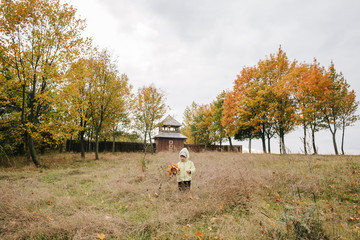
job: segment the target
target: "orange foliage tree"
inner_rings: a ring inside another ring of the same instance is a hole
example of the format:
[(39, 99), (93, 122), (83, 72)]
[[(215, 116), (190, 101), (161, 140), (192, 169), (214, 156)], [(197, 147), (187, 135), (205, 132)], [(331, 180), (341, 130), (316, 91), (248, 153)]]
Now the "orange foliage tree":
[[(293, 78), (289, 77), (289, 74), (295, 66), (295, 62), (290, 63), (284, 51), (280, 47), (277, 54), (271, 54), (270, 57), (264, 60), (260, 60), (257, 66), (243, 68), (240, 74), (234, 84), (233, 91), (229, 93), (227, 98), (224, 103), (224, 115), (222, 119), (223, 125), (226, 126), (227, 133), (233, 136), (240, 132), (249, 136), (249, 140), (253, 137), (261, 137), (263, 146), (263, 151), (266, 152), (265, 136), (268, 136), (268, 147), (270, 152), (270, 139), (275, 131), (280, 139), (280, 152), (286, 153), (285, 143), (284, 138), (285, 134), (293, 130), (295, 126), (296, 106), (294, 96), (294, 83)], [(249, 151), (251, 145), (249, 141)]]
[(303, 126), (304, 135), (303, 139), (304, 149), (305, 154), (309, 153), (307, 150), (306, 133), (308, 126), (311, 131), (312, 146), (314, 154), (317, 154), (317, 148), (315, 142), (315, 133), (320, 130), (324, 128), (323, 118), (323, 114), (321, 109), (324, 104), (324, 97), (322, 96), (329, 94), (329, 90), (330, 82), (324, 70), (320, 65), (315, 59), (312, 65), (306, 64), (302, 64), (298, 66), (294, 70), (291, 74), (296, 80), (297, 91), (296, 92), (296, 98), (298, 102), (298, 123)]

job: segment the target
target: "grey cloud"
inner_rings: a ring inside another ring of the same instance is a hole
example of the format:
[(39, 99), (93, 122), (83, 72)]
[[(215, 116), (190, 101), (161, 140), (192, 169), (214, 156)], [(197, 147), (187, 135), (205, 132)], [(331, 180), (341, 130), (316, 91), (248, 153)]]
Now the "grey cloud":
[[(311, 62), (315, 56), (322, 65), (328, 66), (332, 59), (339, 71), (343, 72), (351, 87), (356, 90), (359, 100), (360, 90), (360, 70), (359, 66), (360, 46), (360, 16), (358, 12), (360, 8), (360, 2), (353, 0), (303, 0), (267, 0), (249, 1), (227, 0), (223, 1), (207, 0), (184, 1), (170, 0), (98, 0), (117, 21), (118, 30), (109, 28), (109, 31), (116, 31), (118, 35), (117, 45), (112, 47), (120, 57), (119, 67), (127, 73), (135, 87), (153, 83), (166, 91), (168, 102), (176, 115), (181, 116), (186, 106), (192, 102), (209, 103), (224, 89), (231, 88), (234, 80), (242, 67), (256, 64), (258, 60), (277, 51), (280, 43), (290, 59)], [(352, 144), (358, 135), (349, 134), (349, 147), (355, 148)], [(352, 131), (360, 131), (360, 124), (356, 124)], [(298, 138), (291, 135), (292, 141), (297, 142)]]

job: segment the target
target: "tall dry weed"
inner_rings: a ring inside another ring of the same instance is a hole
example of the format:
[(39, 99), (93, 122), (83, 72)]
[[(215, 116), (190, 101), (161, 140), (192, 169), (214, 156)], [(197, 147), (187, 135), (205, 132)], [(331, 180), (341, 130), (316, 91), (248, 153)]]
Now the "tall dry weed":
[(142, 155), (137, 153), (101, 154), (99, 161), (93, 161), (89, 155), (84, 161), (77, 154), (53, 154), (43, 158), (49, 169), (37, 169), (31, 166), (0, 169), (0, 238), (9, 239), (94, 239), (103, 232), (105, 239), (184, 239), (279, 239), (320, 239), (345, 237), (352, 238), (358, 236), (357, 227), (359, 227), (358, 198), (356, 194), (360, 169), (359, 157), (340, 157), (292, 155), (284, 156), (273, 155), (206, 152), (202, 153), (191, 153), (191, 159), (197, 168), (193, 178), (191, 192), (183, 193), (178, 190), (175, 177), (169, 177), (166, 171), (171, 164), (179, 161), (177, 153), (160, 153), (147, 156), (147, 169), (143, 173), (140, 161)]

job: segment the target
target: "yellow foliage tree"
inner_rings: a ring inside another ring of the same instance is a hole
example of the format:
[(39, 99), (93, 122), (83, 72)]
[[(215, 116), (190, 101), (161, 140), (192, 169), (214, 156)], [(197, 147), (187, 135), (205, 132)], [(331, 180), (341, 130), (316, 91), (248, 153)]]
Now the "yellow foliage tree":
[(166, 112), (167, 112), (168, 108), (165, 102), (166, 98), (162, 90), (158, 89), (154, 86), (150, 85), (151, 86), (139, 88), (137, 93), (133, 100), (132, 108), (132, 112), (134, 119), (134, 126), (139, 132), (143, 138), (144, 146), (146, 152), (146, 147), (148, 140), (151, 145), (152, 144), (151, 140), (153, 131), (158, 125)]
[(124, 74), (120, 74), (116, 66), (112, 61), (109, 53), (105, 50), (98, 52), (96, 49), (95, 52), (91, 59), (88, 60), (90, 74), (89, 83), (88, 103), (89, 117), (91, 120), (91, 125), (94, 130), (95, 138), (95, 159), (98, 160), (99, 145), (98, 142), (103, 129), (108, 129), (114, 126), (125, 113), (127, 111), (126, 107), (129, 100), (130, 92), (131, 87), (128, 82), (128, 77)]
[(84, 22), (76, 18), (76, 10), (68, 4), (62, 4), (57, 0), (6, 0), (0, 2), (0, 53), (1, 59), (7, 69), (11, 73), (11, 77), (6, 80), (5, 84), (11, 87), (15, 86), (19, 91), (16, 97), (19, 110), (22, 136), (27, 145), (33, 161), (36, 166), (40, 165), (33, 141), (39, 142), (57, 138), (61, 138), (61, 134), (55, 134), (59, 126), (55, 120), (56, 110), (53, 106), (57, 88), (65, 79), (61, 76), (71, 60), (78, 55), (82, 42), (81, 33), (84, 28)]

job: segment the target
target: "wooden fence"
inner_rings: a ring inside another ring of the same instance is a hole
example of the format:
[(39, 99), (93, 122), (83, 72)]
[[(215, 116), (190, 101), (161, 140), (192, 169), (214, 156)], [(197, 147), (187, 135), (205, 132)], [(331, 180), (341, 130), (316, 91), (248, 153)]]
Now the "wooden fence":
[[(184, 146), (190, 151), (196, 152), (211, 151), (230, 152), (231, 150), (230, 145), (208, 145), (190, 144), (185, 144)], [(236, 152), (242, 153), (242, 145), (233, 145), (233, 151)]]
[[(190, 150), (189, 151), (197, 152), (210, 151), (230, 152), (231, 150), (229, 145), (210, 145), (188, 144), (183, 145)], [(142, 152), (144, 149), (144, 143), (128, 142), (115, 142), (115, 152)], [(80, 152), (80, 143), (76, 141), (72, 140), (67, 140), (66, 145), (66, 152)], [(99, 141), (99, 152), (112, 152), (113, 146), (113, 142), (105, 141)], [(95, 149), (95, 142), (85, 141), (84, 148), (86, 152), (93, 152)], [(234, 152), (242, 153), (242, 145), (233, 145)], [(153, 148), (156, 149), (156, 145), (157, 144), (153, 143)]]
[[(143, 143), (131, 142), (115, 142), (115, 152), (142, 152), (144, 149), (144, 145)], [(80, 143), (76, 141), (68, 140), (66, 144), (66, 151), (69, 152), (79, 152), (81, 151), (80, 147)], [(99, 144), (99, 152), (112, 152), (113, 148), (113, 142), (104, 141), (100, 141)], [(85, 150), (85, 152), (91, 152), (95, 150), (95, 142), (90, 142), (86, 141), (84, 146)], [(156, 147), (155, 143), (153, 143), (153, 147), (155, 148)]]

